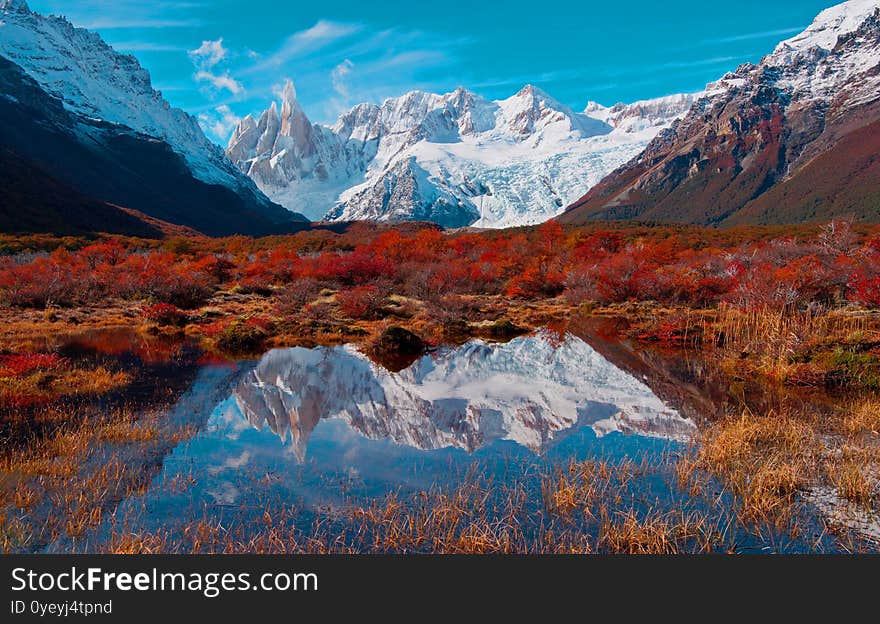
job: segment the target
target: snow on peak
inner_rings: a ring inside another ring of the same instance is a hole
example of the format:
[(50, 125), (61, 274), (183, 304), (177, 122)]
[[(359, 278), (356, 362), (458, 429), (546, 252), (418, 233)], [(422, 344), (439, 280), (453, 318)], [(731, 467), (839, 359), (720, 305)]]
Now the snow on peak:
[(617, 130), (628, 132), (638, 132), (649, 128), (666, 125), (687, 113), (695, 101), (704, 95), (704, 92), (685, 94), (674, 94), (653, 99), (637, 101), (629, 104), (619, 103), (611, 107), (607, 107), (592, 101), (588, 103), (584, 110), (584, 114), (595, 119), (601, 120)]
[(839, 115), (850, 108), (876, 100), (880, 94), (880, 77), (876, 70), (880, 62), (880, 0), (851, 0), (822, 11), (803, 32), (778, 44), (772, 53), (766, 56), (757, 64), (746, 63), (706, 87), (704, 106), (723, 101), (739, 91), (770, 86), (786, 95), (787, 107), (800, 106), (806, 102), (817, 102), (832, 106)]
[(611, 109), (597, 102), (590, 100), (587, 104), (583, 112), (585, 114), (592, 117), (601, 119), (601, 116)]
[(229, 162), (221, 149), (206, 138), (194, 117), (170, 105), (152, 86), (149, 74), (133, 56), (115, 51), (96, 33), (74, 26), (62, 17), (42, 15), (28, 11), (24, 0), (2, 0), (5, 22), (0, 40), (0, 54), (18, 65), (46, 91), (61, 101), (66, 109), (82, 116), (128, 127), (137, 132), (163, 140), (184, 159), (194, 175), (203, 181), (227, 186), (235, 190), (256, 191), (252, 183)]
[(851, 0), (831, 7), (821, 12), (807, 29), (795, 36), (778, 44), (773, 54), (785, 53), (792, 50), (802, 52), (814, 47), (830, 50), (834, 48), (840, 36), (857, 30), (867, 18), (874, 14), (880, 7), (880, 0)]
[(25, 0), (0, 0), (0, 10), (12, 12), (31, 12)]
[(875, 70), (880, 63), (880, 0), (852, 0), (823, 11), (804, 32), (779, 44), (773, 53), (764, 58), (758, 66), (744, 66), (738, 70), (732, 80), (725, 81), (731, 86), (741, 85), (743, 79), (753, 73), (760, 81), (771, 81), (775, 87), (788, 93), (791, 104), (806, 101), (838, 102), (834, 108), (840, 113), (853, 106), (876, 100), (880, 91), (880, 78)]
[(341, 115), (332, 127), (312, 124), (292, 97), (283, 96), (280, 122), (275, 102), (256, 121), (244, 118), (231, 138), (226, 154), (274, 200), (313, 219), (401, 221), (411, 219), (429, 219), (451, 228), (472, 224), (489, 228), (538, 223), (556, 215), (602, 177), (637, 154), (658, 132), (687, 110), (685, 104), (661, 103), (651, 109), (650, 102), (640, 103), (650, 119), (635, 120), (638, 110), (629, 111), (631, 118), (619, 132), (597, 114), (578, 113), (529, 84), (507, 99), (492, 102), (462, 87), (442, 95), (415, 90), (377, 104), (360, 103)]
[(321, 419), (340, 418), (368, 439), (390, 439), (399, 444), (426, 450), (455, 447), (471, 452), (500, 440), (509, 440), (540, 454), (578, 427), (591, 427), (599, 437), (615, 431), (631, 434), (686, 441), (697, 431), (693, 422), (665, 404), (642, 382), (609, 362), (585, 342), (569, 334), (560, 345), (542, 334), (521, 337), (504, 344), (491, 344), (476, 340), (455, 349), (442, 350), (422, 358), (398, 373), (389, 372), (350, 346), (270, 350), (240, 382), (232, 394), (241, 413), (255, 428), (268, 427), (289, 444), (300, 462), (305, 459), (309, 437)]
[(604, 125), (577, 113), (567, 106), (559, 102), (540, 89), (532, 85), (527, 85), (510, 98), (498, 102), (505, 118), (506, 125), (515, 137), (528, 137), (552, 124), (561, 122), (567, 125), (567, 131), (578, 133), (585, 137), (604, 133), (608, 130)]

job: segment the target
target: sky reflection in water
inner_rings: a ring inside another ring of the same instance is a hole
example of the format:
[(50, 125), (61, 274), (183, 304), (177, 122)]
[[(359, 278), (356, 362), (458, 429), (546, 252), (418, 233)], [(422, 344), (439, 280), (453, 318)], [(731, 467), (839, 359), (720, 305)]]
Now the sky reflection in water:
[[(184, 505), (258, 506), (262, 496), (307, 507), (341, 505), (345, 500), (372, 498), (396, 491), (412, 491), (457, 483), (469, 469), (503, 482), (539, 465), (566, 463), (571, 459), (598, 457), (613, 460), (659, 453), (687, 439), (696, 429), (693, 423), (665, 404), (642, 382), (611, 364), (582, 340), (568, 335), (561, 341), (543, 332), (496, 345), (478, 341), (428, 354), (397, 374), (383, 369), (351, 346), (272, 350), (233, 383), (229, 395), (213, 408), (202, 433), (176, 448), (165, 462), (165, 475), (181, 473), (196, 475), (196, 483), (184, 494), (165, 489), (159, 476), (148, 498), (159, 516), (172, 516)], [(217, 377), (202, 372), (191, 393), (216, 392)]]

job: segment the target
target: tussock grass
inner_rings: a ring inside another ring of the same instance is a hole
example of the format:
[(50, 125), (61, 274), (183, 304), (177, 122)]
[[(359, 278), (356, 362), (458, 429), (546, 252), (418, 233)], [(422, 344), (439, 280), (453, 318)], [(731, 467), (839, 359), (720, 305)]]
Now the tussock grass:
[(880, 342), (880, 319), (874, 314), (841, 309), (808, 308), (804, 310), (788, 307), (763, 306), (750, 308), (722, 305), (716, 310), (705, 313), (700, 324), (704, 342), (715, 345), (724, 370), (732, 376), (743, 378), (754, 374), (783, 383), (802, 386), (842, 386), (878, 389), (880, 385), (880, 356), (870, 349)]
[(57, 425), (46, 437), (31, 440), (28, 444), (7, 445), (0, 449), (0, 552), (31, 552), (60, 537), (80, 538), (99, 525), (123, 498), (144, 493), (150, 484), (156, 464), (152, 458), (158, 457), (184, 438), (192, 435), (195, 430), (170, 427), (152, 414), (140, 415), (125, 407), (103, 410), (91, 408), (78, 419), (60, 422), (55, 408), (47, 407), (41, 418)]
[(880, 398), (863, 398), (822, 416), (792, 409), (786, 409), (759, 415), (746, 411), (711, 424), (703, 430), (700, 441), (690, 456), (682, 458), (677, 467), (680, 484), (696, 493), (709, 486), (708, 476), (717, 480), (732, 493), (740, 505), (739, 520), (746, 524), (771, 523), (779, 527), (788, 525), (802, 513), (803, 493), (813, 487), (831, 487), (842, 500), (851, 502), (868, 512), (876, 509), (880, 494), (880, 441), (871, 432), (880, 408)]

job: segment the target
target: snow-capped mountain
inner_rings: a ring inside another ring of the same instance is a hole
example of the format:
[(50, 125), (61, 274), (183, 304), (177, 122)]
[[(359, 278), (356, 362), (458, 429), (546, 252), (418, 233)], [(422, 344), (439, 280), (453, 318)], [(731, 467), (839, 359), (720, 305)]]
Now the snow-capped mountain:
[(880, 221), (877, 182), (880, 172), (876, 154), (880, 146), (880, 0), (852, 0), (824, 10), (805, 31), (781, 43), (757, 65), (745, 64), (707, 87), (706, 97), (697, 102), (686, 116), (652, 141), (645, 151), (590, 190), (560, 218), (568, 222), (628, 218), (722, 224), (779, 223), (829, 219), (842, 214), (865, 220)]
[(268, 352), (237, 386), (233, 395), (243, 416), (256, 428), (267, 426), (289, 444), (301, 461), (305, 456), (309, 436), (322, 418), (342, 418), (356, 431), (371, 439), (391, 438), (395, 443), (426, 450), (453, 446), (472, 451), (504, 438), (540, 453), (575, 427), (590, 426), (599, 437), (614, 431), (682, 440), (696, 432), (694, 423), (663, 403), (645, 384), (615, 366), (580, 339), (568, 335), (560, 344), (543, 333), (517, 338), (503, 345), (478, 341), (422, 357), (407, 368), (395, 374), (374, 363), (352, 346), (280, 349)]
[[(204, 186), (203, 195), (213, 194), (213, 204), (235, 205), (275, 221), (291, 220), (291, 216), (270, 201), (225, 156), (222, 149), (207, 139), (195, 119), (180, 109), (174, 108), (152, 87), (149, 74), (133, 56), (118, 53), (105, 43), (98, 34), (74, 26), (62, 17), (44, 16), (30, 11), (24, 0), (0, 0), (0, 55), (19, 68), (50, 98), (59, 101), (68, 116), (66, 132), (79, 134), (83, 144), (94, 143), (94, 138), (86, 135), (94, 131), (106, 135), (114, 131), (131, 139), (164, 143), (180, 159), (190, 175)], [(121, 203), (120, 198), (109, 192), (109, 196), (98, 195), (99, 199)], [(142, 168), (145, 163), (132, 160), (127, 165), (133, 169)], [(237, 195), (234, 199), (215, 189), (220, 186)]]
[(332, 127), (311, 123), (298, 102), (293, 84), (286, 84), (279, 107), (274, 103), (258, 117), (246, 116), (231, 137), (226, 154), (274, 200), (313, 219), (398, 221), (427, 219), (448, 227), (469, 226), (498, 227), (536, 223), (550, 218), (612, 170), (638, 153), (657, 133), (685, 113), (695, 99), (691, 94), (607, 108), (592, 104), (581, 114), (562, 104), (534, 86), (527, 86), (506, 100), (489, 101), (461, 87), (444, 95), (414, 91), (379, 104), (360, 104), (343, 114)]

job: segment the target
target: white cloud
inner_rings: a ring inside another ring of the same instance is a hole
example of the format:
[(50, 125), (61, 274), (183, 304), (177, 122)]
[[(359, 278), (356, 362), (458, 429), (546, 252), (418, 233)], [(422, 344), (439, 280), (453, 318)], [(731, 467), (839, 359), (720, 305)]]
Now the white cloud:
[(362, 26), (358, 24), (337, 22), (326, 20), (320, 20), (311, 27), (295, 33), (289, 36), (276, 51), (268, 55), (261, 61), (248, 69), (248, 73), (255, 73), (278, 66), (300, 55), (325, 47), (350, 36), (361, 30)]
[(212, 68), (225, 58), (226, 58), (228, 50), (223, 46), (223, 37), (216, 40), (204, 40), (199, 48), (189, 51), (190, 56), (196, 66), (206, 70)]
[(116, 50), (128, 52), (179, 52), (187, 50), (184, 46), (144, 41), (114, 41), (111, 46)]
[(135, 29), (145, 29), (182, 28), (195, 27), (200, 25), (199, 20), (183, 20), (140, 18), (108, 17), (102, 17), (80, 22), (76, 25), (92, 30)]
[(293, 34), (286, 41), (282, 49), (288, 52), (296, 52), (303, 49), (322, 46), (355, 33), (362, 28), (359, 24), (335, 22), (327, 20), (319, 20), (316, 24), (309, 28)]
[(293, 82), (290, 77), (285, 77), (279, 82), (273, 83), (271, 87), (271, 91), (273, 95), (277, 98), (282, 98), (285, 87), (288, 82)]
[(348, 98), (350, 95), (349, 87), (347, 83), (347, 78), (354, 68), (354, 63), (350, 60), (346, 58), (331, 71), (331, 81), (334, 91), (344, 98)]
[[(214, 40), (203, 40), (199, 47), (188, 52), (191, 60), (197, 71), (194, 75), (195, 82), (208, 83), (219, 92), (225, 90), (234, 95), (241, 95), (245, 90), (241, 82), (231, 76), (230, 71), (217, 66), (229, 58), (229, 51), (223, 44), (223, 37)], [(213, 93), (207, 93), (213, 99)]]
[(200, 70), (194, 75), (196, 82), (208, 82), (214, 87), (219, 90), (227, 90), (234, 95), (241, 95), (245, 90), (242, 84), (230, 76), (228, 72), (219, 75), (205, 70)]
[(732, 36), (704, 40), (703, 43), (728, 43), (748, 40), (768, 38), (777, 38), (781, 36), (797, 33), (803, 31), (805, 27), (793, 27), (781, 29), (760, 31)]
[(201, 126), (219, 140), (223, 142), (227, 141), (231, 133), (241, 120), (227, 105), (222, 105), (217, 107), (212, 111), (199, 114), (198, 118)]

